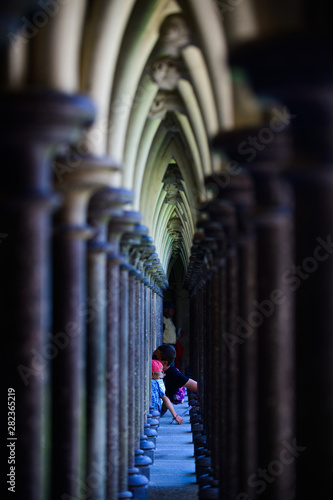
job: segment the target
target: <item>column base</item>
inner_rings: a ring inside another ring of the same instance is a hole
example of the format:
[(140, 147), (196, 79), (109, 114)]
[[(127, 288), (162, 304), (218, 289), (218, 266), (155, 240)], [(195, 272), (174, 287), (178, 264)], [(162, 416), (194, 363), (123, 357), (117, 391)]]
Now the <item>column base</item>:
[(208, 474), (212, 475), (212, 462), (211, 457), (203, 456), (201, 456), (196, 459), (196, 472), (197, 480), (202, 476), (206, 474)]
[(139, 449), (141, 450), (135, 450), (135, 467), (139, 468), (139, 473), (143, 475), (149, 480), (150, 478), (150, 465), (152, 465), (152, 461), (148, 456), (144, 454), (143, 450)]
[(219, 498), (219, 489), (217, 488), (212, 487), (208, 486), (204, 486), (203, 488), (199, 489), (199, 500), (218, 500)]
[(150, 413), (147, 417), (147, 422), (151, 427), (153, 429), (157, 431), (157, 429), (159, 426), (159, 419), (153, 418), (151, 414)]
[(156, 443), (157, 435), (158, 435), (156, 430), (151, 428), (152, 427), (148, 424), (145, 424), (144, 427), (144, 433), (147, 437), (149, 441), (151, 441), (154, 445), (154, 449), (156, 449)]
[(155, 447), (153, 442), (148, 440), (147, 436), (145, 435), (141, 435), (140, 438), (140, 449), (143, 450), (144, 454), (150, 458), (152, 462), (153, 464), (154, 462), (154, 457)]
[(154, 409), (150, 410), (150, 412), (151, 418), (158, 421), (158, 427), (160, 423), (160, 412), (156, 410), (152, 410)]
[(133, 467), (128, 470), (128, 483), (129, 489), (132, 493), (134, 499), (139, 500), (147, 500), (148, 486), (149, 481), (146, 476), (140, 474), (139, 468)]
[(125, 491), (125, 492), (118, 493), (118, 494), (117, 498), (120, 499), (124, 500), (131, 499), (133, 498), (133, 494), (129, 491)]

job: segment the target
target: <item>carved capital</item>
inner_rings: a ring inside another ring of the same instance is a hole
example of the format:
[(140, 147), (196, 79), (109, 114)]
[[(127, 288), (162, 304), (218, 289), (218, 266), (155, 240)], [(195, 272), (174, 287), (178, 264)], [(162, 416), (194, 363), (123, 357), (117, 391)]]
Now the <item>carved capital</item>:
[(184, 72), (184, 68), (180, 60), (170, 57), (164, 57), (155, 61), (151, 66), (151, 75), (153, 79), (158, 85), (160, 89), (165, 90), (172, 90), (176, 89), (178, 83), (181, 77)]
[(166, 192), (165, 203), (174, 206), (178, 204), (183, 202), (180, 192), (185, 190), (181, 182), (182, 180), (182, 176), (177, 165), (175, 164), (170, 164), (167, 169), (162, 182), (164, 184), (163, 188)]
[(185, 108), (181, 98), (177, 92), (164, 90), (159, 90), (154, 100), (149, 113), (149, 117), (152, 119), (157, 118), (163, 118), (167, 111), (177, 111), (181, 113), (185, 114)]
[(183, 190), (182, 186), (180, 182), (182, 180), (182, 176), (177, 165), (170, 163), (168, 167), (166, 172), (163, 178), (163, 183), (168, 185), (177, 184), (178, 188)]
[(189, 28), (183, 16), (179, 14), (174, 14), (167, 17), (163, 23), (160, 30), (160, 42), (163, 47), (168, 54), (174, 56), (178, 55), (181, 49), (185, 47), (191, 43), (191, 33)]
[(182, 221), (181, 219), (177, 217), (172, 217), (174, 218), (169, 219), (167, 226), (170, 232), (181, 232), (181, 231), (183, 227)]

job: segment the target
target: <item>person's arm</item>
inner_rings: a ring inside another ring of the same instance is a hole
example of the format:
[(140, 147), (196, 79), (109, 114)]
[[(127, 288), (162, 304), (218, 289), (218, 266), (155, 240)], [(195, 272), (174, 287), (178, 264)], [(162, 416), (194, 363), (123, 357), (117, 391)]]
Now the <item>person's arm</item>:
[(194, 391), (192, 392), (197, 392), (197, 382), (191, 379), (190, 379), (183, 385), (190, 390)]
[(175, 410), (173, 405), (168, 397), (164, 395), (163, 397), (162, 395), (162, 399), (165, 405), (170, 411), (172, 415), (179, 425), (183, 422), (183, 418), (177, 414)]

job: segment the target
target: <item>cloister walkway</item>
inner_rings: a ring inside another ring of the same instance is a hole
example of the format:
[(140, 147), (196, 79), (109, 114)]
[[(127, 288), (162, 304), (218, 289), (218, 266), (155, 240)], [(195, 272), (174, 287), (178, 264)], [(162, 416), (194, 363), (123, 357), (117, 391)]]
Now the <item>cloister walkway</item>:
[(182, 405), (177, 405), (176, 410), (179, 415), (185, 413), (182, 425), (170, 424), (172, 417), (169, 411), (160, 419), (154, 462), (150, 470), (150, 482), (148, 492), (148, 500), (196, 500), (198, 497), (198, 486), (196, 482), (194, 450), (188, 407), (187, 395)]

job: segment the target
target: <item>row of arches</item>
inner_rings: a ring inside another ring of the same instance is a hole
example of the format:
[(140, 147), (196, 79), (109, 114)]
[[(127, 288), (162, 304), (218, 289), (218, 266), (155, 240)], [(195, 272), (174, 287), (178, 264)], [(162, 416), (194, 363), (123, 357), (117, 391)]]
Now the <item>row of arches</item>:
[[(0, 173), (0, 300), (4, 346), (1, 363), (5, 368), (4, 393), (16, 397), (17, 465), (18, 498), (85, 498), (87, 492), (77, 487), (91, 477), (95, 458), (102, 466), (101, 482), (89, 494), (97, 500), (146, 497), (149, 472), (146, 435), (149, 425), (149, 367), (151, 352), (162, 340), (162, 298), (172, 298), (177, 304), (177, 326), (185, 328), (186, 359), (199, 381), (198, 407), (202, 412), (202, 427), (213, 446), (204, 450), (215, 464), (210, 487), (199, 493), (233, 500), (234, 495), (253, 495), (247, 481), (252, 469), (262, 466), (256, 460), (258, 449), (265, 461), (273, 459), (286, 423), (303, 439), (308, 450), (296, 481), (293, 473), (264, 494), (278, 500), (295, 497), (295, 480), (301, 496), (308, 488), (314, 496), (330, 486), (332, 411), (329, 396), (331, 373), (331, 260), (313, 274), (313, 281), (305, 279), (316, 240), (331, 255), (331, 40), (328, 2), (249, 0), (5, 0), (0, 7), (0, 90), (2, 167)], [(263, 305), (287, 268), (292, 270), (293, 258), (296, 272), (286, 278), (307, 283), (293, 294), (287, 289), (288, 302), (264, 325), (254, 325), (259, 356), (249, 349), (238, 357), (259, 375), (258, 388), (236, 354), (227, 355), (224, 338), (238, 339), (237, 310), (248, 316), (251, 300)], [(229, 415), (227, 425), (218, 418), (216, 398), (221, 388)], [(249, 430), (236, 429), (239, 423), (253, 425), (252, 412), (260, 408), (260, 419), (255, 423), (259, 445)], [(256, 250), (247, 246), (249, 224), (255, 222)], [(222, 362), (231, 378), (212, 380)], [(235, 446), (241, 438), (246, 456), (241, 459), (241, 474)], [(121, 367), (134, 368), (137, 384), (121, 374)], [(218, 443), (228, 443), (232, 464), (228, 464), (225, 448), (220, 457)], [(3, 470), (8, 470), (8, 455), (2, 452)], [(307, 433), (307, 426), (321, 428), (319, 433)], [(256, 216), (247, 217), (250, 204)], [(242, 416), (244, 405), (249, 404), (249, 412)], [(292, 369), (285, 374), (285, 359)], [(214, 391), (210, 392), (207, 383), (213, 381)], [(323, 470), (320, 487), (315, 485)], [(124, 393), (124, 407), (118, 404)]]
[[(158, 221), (164, 221), (162, 231), (151, 233), (160, 254), (168, 231), (168, 221), (173, 215), (164, 216), (162, 181), (169, 163), (175, 156), (191, 198), (187, 208), (190, 228), (183, 227), (189, 257), (189, 244), (196, 218), (191, 206), (205, 199), (204, 176), (212, 172), (212, 161), (209, 142), (217, 131), (233, 123), (233, 110), (230, 72), (226, 65), (226, 44), (217, 6), (212, 2), (185, 2), (181, 4), (175, 1), (119, 2), (41, 1), (31, 16), (23, 15), (17, 19), (16, 31), (3, 34), (8, 67), (3, 72), (3, 84), (6, 89), (19, 89), (27, 86), (88, 95), (96, 106), (96, 116), (91, 129), (84, 135), (84, 153), (110, 157), (115, 165), (121, 165), (119, 172), (114, 174), (113, 183), (135, 191), (133, 208), (143, 214), (145, 224), (154, 231), (153, 214), (161, 210)], [(163, 266), (167, 269), (170, 256), (167, 251)]]

